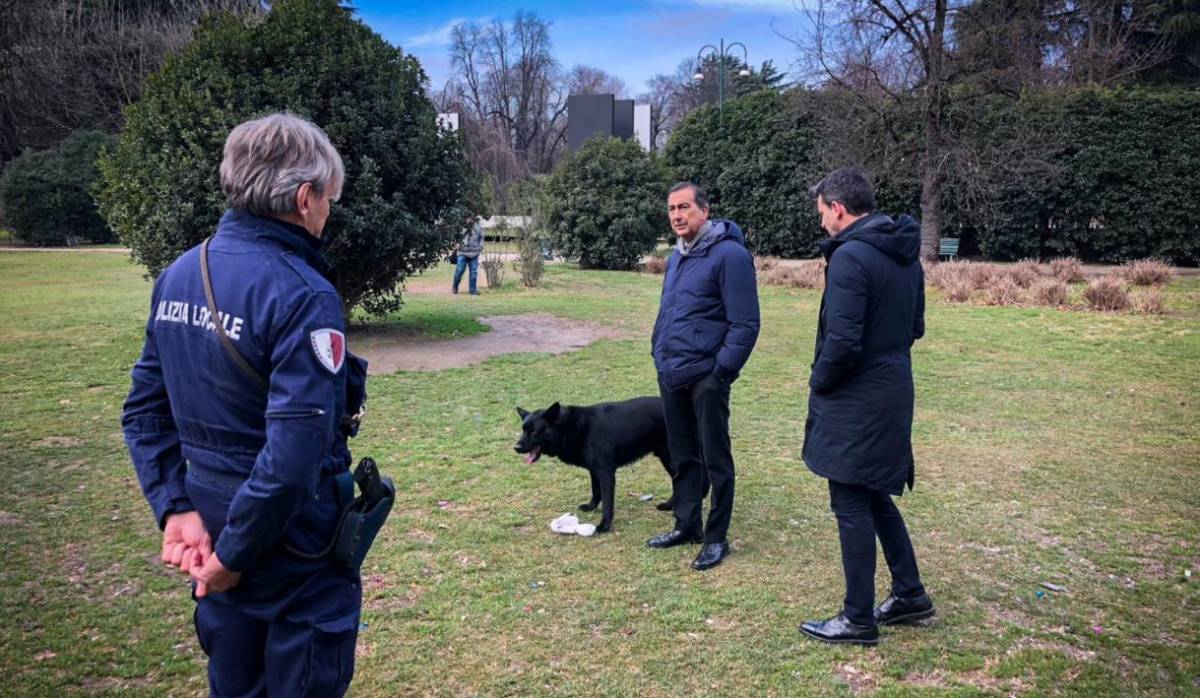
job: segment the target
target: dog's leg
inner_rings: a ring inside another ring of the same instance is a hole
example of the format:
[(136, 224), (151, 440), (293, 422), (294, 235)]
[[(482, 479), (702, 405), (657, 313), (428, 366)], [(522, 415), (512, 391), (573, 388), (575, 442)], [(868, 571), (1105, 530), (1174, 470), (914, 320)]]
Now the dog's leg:
[(597, 532), (606, 532), (610, 530), (612, 525), (614, 505), (615, 489), (615, 470), (601, 472), (598, 476), (601, 488), (602, 506), (602, 517), (600, 522), (597, 527)]
[(589, 502), (579, 506), (579, 509), (586, 511), (593, 511), (602, 499), (602, 493), (599, 479), (595, 473), (588, 471), (590, 476), (591, 488), (591, 498)]
[(656, 505), (656, 509), (663, 511), (673, 511), (675, 502), (674, 489), (675, 472), (671, 464), (669, 452), (665, 448), (655, 452), (655, 456), (659, 458), (668, 476), (672, 490), (671, 496), (666, 500)]

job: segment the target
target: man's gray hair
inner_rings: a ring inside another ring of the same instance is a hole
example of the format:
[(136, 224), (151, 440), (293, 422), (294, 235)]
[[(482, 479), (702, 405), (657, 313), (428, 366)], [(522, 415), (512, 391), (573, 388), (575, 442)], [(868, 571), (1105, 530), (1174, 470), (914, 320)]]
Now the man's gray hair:
[(335, 200), (339, 198), (344, 180), (344, 164), (325, 133), (315, 124), (289, 113), (277, 113), (240, 124), (231, 131), (225, 143), (223, 159), (220, 168), (220, 183), (231, 207), (257, 215), (272, 216), (296, 212), (296, 192), (302, 184), (309, 182), (318, 195), (328, 194)]

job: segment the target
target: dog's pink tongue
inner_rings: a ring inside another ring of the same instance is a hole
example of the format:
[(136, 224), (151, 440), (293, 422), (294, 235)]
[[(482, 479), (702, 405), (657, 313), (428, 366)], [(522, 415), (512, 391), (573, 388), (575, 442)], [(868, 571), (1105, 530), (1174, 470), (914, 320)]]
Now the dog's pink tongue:
[(535, 448), (527, 454), (526, 461), (527, 464), (531, 464), (535, 462), (540, 453), (540, 448)]

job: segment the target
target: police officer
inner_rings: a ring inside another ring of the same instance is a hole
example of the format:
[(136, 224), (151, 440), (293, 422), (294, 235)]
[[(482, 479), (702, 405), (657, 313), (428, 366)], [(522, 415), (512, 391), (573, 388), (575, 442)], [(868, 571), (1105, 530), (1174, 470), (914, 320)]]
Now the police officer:
[(122, 417), (124, 435), (143, 491), (164, 534), (162, 558), (193, 576), (196, 632), (208, 659), (209, 684), (213, 696), (341, 696), (351, 681), (361, 601), (358, 572), (323, 555), (333, 535), (345, 494), (334, 484), (351, 464), (346, 439), (357, 428), (353, 416), (364, 399), (365, 363), (347, 352), (341, 299), (323, 273), (329, 272), (319, 250), (331, 202), (339, 198), (345, 175), (342, 160), (321, 128), (282, 112), (238, 125), (228, 136), (220, 169), (221, 186), (230, 204), (210, 242), (181, 254), (156, 280), (143, 352), (132, 371), (132, 387)]

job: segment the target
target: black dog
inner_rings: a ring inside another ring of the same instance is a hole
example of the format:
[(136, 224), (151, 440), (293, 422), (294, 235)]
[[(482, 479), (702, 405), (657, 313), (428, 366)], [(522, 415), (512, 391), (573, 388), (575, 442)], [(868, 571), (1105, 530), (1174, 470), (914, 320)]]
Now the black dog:
[[(642, 397), (621, 402), (605, 403), (589, 406), (562, 406), (557, 402), (544, 410), (529, 412), (518, 407), (517, 411), (523, 420), (523, 433), (515, 448), (517, 453), (526, 454), (526, 463), (534, 463), (543, 454), (556, 457), (565, 463), (587, 469), (591, 478), (591, 500), (578, 508), (587, 511), (594, 510), (602, 502), (602, 516), (597, 532), (608, 532), (612, 525), (616, 469), (652, 453), (661, 461), (669, 476), (674, 476), (668, 451), (666, 428), (662, 402), (659, 397)], [(656, 507), (660, 510), (673, 510), (674, 501), (673, 497)]]

